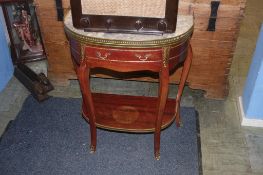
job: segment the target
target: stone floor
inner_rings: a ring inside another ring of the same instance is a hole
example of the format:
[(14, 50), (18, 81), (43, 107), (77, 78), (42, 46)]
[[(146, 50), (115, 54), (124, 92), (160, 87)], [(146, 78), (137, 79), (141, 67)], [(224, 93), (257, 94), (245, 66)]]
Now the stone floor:
[[(258, 34), (263, 17), (263, 0), (248, 0), (246, 11), (246, 15), (243, 21), (231, 70), (230, 78), (230, 96), (225, 100), (214, 100), (203, 98), (203, 92), (199, 90), (193, 90), (187, 87), (185, 89), (182, 100), (182, 106), (193, 106), (198, 110), (200, 119), (200, 125), (203, 169), (204, 175), (215, 175), (219, 174), (230, 175), (263, 175), (263, 129), (257, 128), (241, 127), (237, 104), (237, 100), (238, 96), (242, 95), (242, 88), (244, 84), (251, 58), (252, 58)], [(3, 132), (9, 120), (12, 120), (20, 110), (24, 100), (29, 93), (14, 77), (9, 83), (5, 90), (0, 93), (0, 134)], [(92, 79), (92, 90), (97, 91), (123, 93), (143, 95), (157, 95), (157, 84), (153, 83), (143, 83), (138, 86), (138, 82), (130, 81), (117, 81), (101, 79)], [(79, 87), (77, 81), (71, 81), (70, 85), (66, 87), (62, 87), (56, 86), (54, 91), (51, 92), (50, 95), (60, 97), (80, 97)], [(173, 84), (171, 87), (170, 97), (174, 97), (177, 87)]]
[[(205, 175), (220, 174), (239, 174), (243, 175), (252, 174), (263, 174), (262, 163), (262, 159), (261, 155), (263, 154), (262, 146), (263, 140), (263, 131), (252, 129), (248, 130), (241, 128), (234, 101), (228, 100), (211, 100), (203, 98), (203, 92), (199, 90), (193, 90), (186, 87), (182, 99), (182, 106), (193, 106), (198, 110), (200, 119), (201, 142), (202, 150), (203, 171)], [(28, 95), (29, 93), (17, 79), (13, 77), (3, 92), (0, 93), (0, 133), (2, 133), (8, 121), (14, 119), (21, 108), (24, 100)], [(124, 81), (101, 79), (92, 79), (92, 90), (96, 92), (110, 92), (124, 94), (155, 96), (157, 93), (157, 89), (158, 85), (155, 83), (146, 83), (131, 81)], [(81, 97), (77, 81), (71, 81), (70, 85), (66, 87), (56, 87), (54, 91), (48, 93), (53, 96), (66, 98), (71, 97), (75, 98)], [(169, 97), (174, 98), (177, 90), (177, 86), (171, 84)], [(250, 158), (255, 162), (251, 164)]]

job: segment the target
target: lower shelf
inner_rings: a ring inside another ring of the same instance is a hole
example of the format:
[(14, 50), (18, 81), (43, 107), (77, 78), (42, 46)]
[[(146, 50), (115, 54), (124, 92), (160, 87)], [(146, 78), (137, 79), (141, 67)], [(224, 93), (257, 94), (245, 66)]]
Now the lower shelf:
[[(155, 129), (155, 122), (157, 115), (157, 108), (158, 98), (156, 97), (135, 96), (121, 95), (107, 94), (93, 93), (92, 95), (95, 111), (96, 122), (96, 126), (100, 128), (117, 131), (132, 132), (153, 132)], [(173, 121), (175, 117), (174, 115), (176, 99), (167, 99), (165, 110), (163, 117), (162, 125), (162, 129), (170, 125)], [(82, 112), (85, 119), (89, 120), (88, 112), (83, 103), (82, 106)]]

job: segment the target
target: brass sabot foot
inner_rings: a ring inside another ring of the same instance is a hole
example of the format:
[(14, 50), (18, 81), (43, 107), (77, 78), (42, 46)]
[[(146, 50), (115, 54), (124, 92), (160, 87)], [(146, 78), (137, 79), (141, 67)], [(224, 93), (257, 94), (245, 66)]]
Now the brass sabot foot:
[(160, 160), (160, 153), (156, 153), (155, 155), (155, 159), (158, 160)]
[(90, 147), (90, 153), (95, 153), (96, 149), (96, 147), (92, 145)]

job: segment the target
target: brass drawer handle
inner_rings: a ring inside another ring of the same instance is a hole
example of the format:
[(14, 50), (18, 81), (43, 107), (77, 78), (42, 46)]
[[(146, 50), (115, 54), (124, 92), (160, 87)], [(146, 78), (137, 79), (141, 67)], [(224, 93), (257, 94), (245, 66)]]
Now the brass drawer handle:
[(146, 54), (143, 56), (139, 54), (135, 54), (136, 57), (141, 61), (145, 61), (153, 55), (151, 54)]
[(111, 53), (105, 53), (104, 56), (98, 51), (96, 53), (97, 58), (101, 59), (102, 60), (106, 60), (108, 57), (109, 55), (110, 57)]

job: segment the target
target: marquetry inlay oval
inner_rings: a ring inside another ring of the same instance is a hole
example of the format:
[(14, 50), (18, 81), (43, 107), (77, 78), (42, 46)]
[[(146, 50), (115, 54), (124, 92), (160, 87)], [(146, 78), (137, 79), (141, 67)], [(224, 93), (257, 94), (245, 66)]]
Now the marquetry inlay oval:
[(116, 122), (117, 121), (119, 123), (125, 124), (129, 124), (135, 122), (139, 116), (139, 112), (134, 107), (130, 106), (121, 106), (119, 107), (115, 110), (113, 110), (112, 115)]

